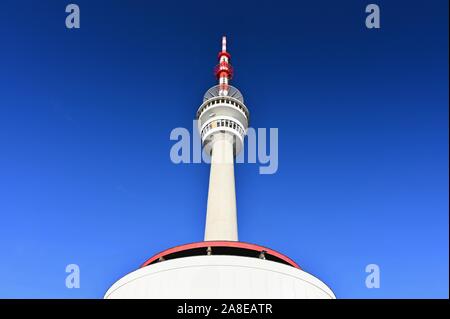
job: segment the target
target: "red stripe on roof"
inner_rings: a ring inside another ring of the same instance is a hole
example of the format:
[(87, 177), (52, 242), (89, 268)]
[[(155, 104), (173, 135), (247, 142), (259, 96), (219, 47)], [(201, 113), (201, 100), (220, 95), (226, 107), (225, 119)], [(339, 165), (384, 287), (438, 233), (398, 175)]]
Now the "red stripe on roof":
[(288, 257), (274, 250), (270, 249), (266, 247), (248, 243), (232, 241), (203, 241), (176, 246), (163, 251), (153, 256), (143, 263), (140, 268), (147, 266), (160, 258), (174, 253), (197, 248), (218, 247), (229, 247), (246, 249), (251, 250), (258, 252), (265, 251), (266, 254), (274, 256), (284, 261), (290, 265), (296, 268), (301, 269), (298, 264)]

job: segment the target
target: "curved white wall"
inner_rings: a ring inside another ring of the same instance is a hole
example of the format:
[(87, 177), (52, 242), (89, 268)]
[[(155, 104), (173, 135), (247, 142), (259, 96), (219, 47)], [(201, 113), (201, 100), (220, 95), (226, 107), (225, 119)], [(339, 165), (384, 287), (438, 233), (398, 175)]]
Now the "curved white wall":
[(117, 281), (105, 294), (105, 299), (112, 299), (121, 298), (125, 299), (132, 298), (202, 299), (260, 299), (297, 298), (320, 299), (335, 299), (334, 294), (323, 282), (311, 275), (294, 267), (271, 261), (256, 258), (233, 256), (196, 256), (164, 261), (136, 270)]

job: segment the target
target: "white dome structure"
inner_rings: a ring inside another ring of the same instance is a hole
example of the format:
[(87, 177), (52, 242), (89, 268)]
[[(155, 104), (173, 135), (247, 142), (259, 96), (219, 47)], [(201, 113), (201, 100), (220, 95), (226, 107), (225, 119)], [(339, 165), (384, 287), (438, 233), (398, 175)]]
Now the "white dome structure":
[(148, 260), (141, 268), (127, 275), (116, 282), (105, 294), (105, 298), (110, 299), (245, 299), (293, 299), (297, 298), (320, 299), (335, 299), (334, 294), (323, 282), (302, 270), (291, 260), (285, 256), (267, 248), (251, 244), (239, 242), (201, 242), (176, 247), (156, 255)]

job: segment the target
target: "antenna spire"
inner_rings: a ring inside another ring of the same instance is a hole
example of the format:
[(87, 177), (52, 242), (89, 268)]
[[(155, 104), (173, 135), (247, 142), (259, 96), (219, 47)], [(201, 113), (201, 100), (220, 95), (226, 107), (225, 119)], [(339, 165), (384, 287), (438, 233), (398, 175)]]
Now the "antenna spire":
[(226, 52), (226, 36), (223, 36), (222, 39), (222, 52)]
[(233, 75), (233, 69), (229, 61), (231, 59), (231, 55), (226, 51), (226, 36), (222, 36), (222, 50), (218, 53), (219, 64), (215, 68), (215, 74), (219, 82), (219, 95), (224, 96), (228, 95), (229, 87), (228, 83), (231, 79)]

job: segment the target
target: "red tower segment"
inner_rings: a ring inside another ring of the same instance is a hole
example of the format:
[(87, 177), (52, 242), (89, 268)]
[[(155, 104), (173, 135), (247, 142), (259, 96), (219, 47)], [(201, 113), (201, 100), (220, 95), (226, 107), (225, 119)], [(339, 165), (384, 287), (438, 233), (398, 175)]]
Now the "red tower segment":
[(231, 79), (233, 75), (233, 69), (229, 61), (231, 59), (231, 55), (226, 51), (226, 38), (227, 37), (223, 36), (222, 41), (222, 51), (220, 51), (218, 55), (219, 63), (215, 68), (214, 72), (216, 76), (219, 81), (219, 94), (224, 96), (228, 95), (228, 84)]

